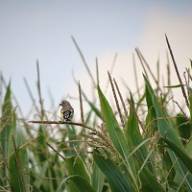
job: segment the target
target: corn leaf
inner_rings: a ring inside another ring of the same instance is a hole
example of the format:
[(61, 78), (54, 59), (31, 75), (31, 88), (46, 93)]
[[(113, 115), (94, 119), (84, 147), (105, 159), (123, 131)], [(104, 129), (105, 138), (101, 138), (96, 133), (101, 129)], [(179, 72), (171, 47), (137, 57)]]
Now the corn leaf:
[(11, 143), (12, 143), (11, 139), (11, 135), (13, 135), (16, 129), (16, 115), (12, 105), (11, 88), (10, 82), (8, 86), (9, 87), (7, 87), (3, 103), (2, 108), (2, 115), (0, 123), (0, 145), (1, 153), (0, 158), (2, 154), (2, 160), (4, 161), (3, 165), (0, 169), (0, 176), (2, 177), (2, 181), (3, 185), (7, 185), (7, 181), (8, 173), (6, 165), (8, 163), (9, 155), (13, 152)]
[(68, 174), (71, 175), (78, 175), (82, 177), (84, 179), (89, 183), (90, 183), (90, 179), (86, 169), (86, 167), (82, 159), (78, 156), (74, 157), (68, 158), (65, 160), (66, 167), (68, 171)]
[(131, 191), (131, 188), (126, 175), (123, 174), (120, 170), (110, 159), (106, 159), (102, 156), (96, 151), (95, 150), (93, 156), (96, 163), (101, 170), (103, 172), (107, 179), (110, 185), (112, 191), (115, 192), (127, 192)]
[(144, 75), (145, 81), (146, 93), (146, 97), (148, 108), (148, 109), (152, 111), (151, 116), (152, 114), (152, 118), (151, 120), (156, 122), (158, 131), (162, 137), (166, 137), (167, 138), (173, 142), (178, 146), (182, 148), (183, 147), (181, 142), (179, 139), (178, 133), (177, 133), (176, 129), (174, 129), (172, 124), (168, 118), (167, 114), (165, 112), (162, 107), (159, 103), (158, 99), (155, 94), (149, 82), (145, 76)]
[(104, 184), (104, 175), (95, 162), (93, 162), (93, 172), (91, 176), (92, 180), (92, 185), (96, 192), (102, 192)]
[[(95, 191), (89, 183), (90, 182), (86, 182), (88, 181), (82, 177), (78, 175), (73, 175), (67, 178), (68, 183), (69, 182), (71, 181), (75, 184), (76, 188), (74, 188), (75, 190), (76, 191), (83, 192), (87, 191), (85, 192), (95, 192)], [(73, 190), (72, 192), (74, 192)]]
[(114, 146), (117, 150), (122, 156), (122, 157), (126, 158), (126, 157), (128, 154), (128, 145), (127, 145), (125, 137), (122, 131), (119, 126), (114, 114), (107, 100), (101, 90), (99, 86), (98, 89), (98, 91), (100, 102), (101, 109), (103, 118), (105, 123), (106, 128), (110, 136), (112, 142)]
[[(15, 152), (10, 156), (9, 161), (9, 172), (10, 184), (12, 191), (17, 192), (28, 192), (30, 191), (29, 187), (31, 186), (29, 184), (28, 161), (26, 149), (22, 147), (22, 148), (17, 147), (16, 149), (15, 147)], [(16, 148), (16, 143), (14, 143), (14, 144)], [(13, 142), (15, 142), (14, 139)]]
[(169, 148), (175, 152), (175, 153), (183, 163), (188, 169), (192, 174), (192, 158), (189, 157), (184, 150), (181, 150), (175, 143), (170, 140), (166, 138), (162, 138), (163, 141), (167, 144)]

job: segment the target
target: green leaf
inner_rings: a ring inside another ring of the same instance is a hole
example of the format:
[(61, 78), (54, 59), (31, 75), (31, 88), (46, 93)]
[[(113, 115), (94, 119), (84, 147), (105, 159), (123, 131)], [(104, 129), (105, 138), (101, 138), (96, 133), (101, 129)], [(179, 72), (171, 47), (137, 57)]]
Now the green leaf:
[(192, 128), (190, 120), (182, 114), (177, 114), (176, 119), (177, 126), (179, 131), (179, 133), (182, 139), (184, 145), (185, 144), (186, 144), (191, 135), (191, 132)]
[[(0, 125), (0, 143), (1, 153), (0, 158), (2, 154), (2, 159), (5, 159), (3, 160), (8, 161), (9, 157), (9, 155), (13, 152), (11, 143), (12, 143), (11, 139), (11, 135), (14, 135), (16, 128), (16, 116), (14, 108), (13, 110), (12, 102), (11, 91), (11, 87), (10, 82), (7, 88), (2, 107), (2, 115)], [(4, 162), (2, 168), (0, 168), (0, 175), (1, 175), (3, 179), (2, 180), (5, 186), (6, 184), (7, 186), (7, 177), (8, 173), (6, 165), (9, 162)]]
[(100, 119), (104, 119), (102, 117), (102, 115), (100, 111), (95, 105), (95, 104), (88, 99), (84, 92), (82, 92), (82, 94), (85, 100), (93, 111)]
[(96, 192), (102, 192), (104, 184), (104, 176), (102, 172), (99, 168), (95, 162), (93, 162), (93, 167), (92, 165), (93, 169), (93, 172), (91, 176), (92, 181), (92, 185)]
[(188, 93), (189, 107), (190, 117), (191, 122), (192, 120), (192, 89), (189, 87), (187, 87)]
[(106, 159), (102, 156), (96, 151), (95, 150), (93, 156), (96, 163), (101, 170), (103, 172), (107, 179), (110, 185), (112, 191), (115, 192), (127, 192), (131, 191), (131, 189), (130, 185), (128, 181), (127, 175), (124, 175), (120, 170), (110, 159)]
[(77, 188), (76, 187), (75, 191), (78, 189), (79, 192), (86, 192), (84, 191), (89, 192), (95, 192), (95, 191), (92, 187), (87, 180), (82, 177), (78, 175), (73, 175), (67, 178), (68, 183), (70, 181), (72, 181), (74, 183)]
[[(149, 82), (145, 76), (146, 97), (148, 107), (151, 111), (151, 121), (152, 121), (156, 122), (156, 126), (158, 131), (159, 132), (161, 137), (166, 138), (176, 146), (180, 151), (184, 151), (184, 147), (182, 144), (178, 134), (177, 129), (175, 129), (172, 121), (171, 121), (166, 113), (165, 108), (162, 103), (160, 104), (158, 99), (153, 90)], [(175, 171), (175, 176), (174, 180), (176, 183), (180, 182), (183, 178), (184, 177), (184, 173), (186, 173), (186, 168), (180, 160), (179, 162), (174, 153), (174, 152), (169, 149), (168, 154), (172, 162), (172, 166)], [(190, 188), (188, 189), (192, 189), (192, 185), (191, 183), (192, 179), (192, 175), (190, 173), (185, 179), (183, 182)]]
[[(30, 190), (29, 180), (28, 165), (28, 159), (26, 149), (22, 147), (17, 147), (16, 149), (15, 147), (15, 152), (10, 156), (9, 161), (9, 172), (10, 184), (12, 191), (17, 192), (29, 192)], [(14, 144), (16, 148), (16, 143), (14, 143)], [(14, 139), (13, 142), (15, 142)]]
[(154, 175), (151, 174), (148, 170), (144, 168), (140, 174), (140, 177), (142, 181), (142, 190), (140, 191), (145, 192), (149, 192), (147, 191), (154, 192), (163, 192), (164, 190), (162, 186), (158, 183)]
[(168, 118), (168, 116), (163, 109), (163, 106), (159, 104), (158, 98), (156, 96), (149, 82), (145, 76), (144, 75), (145, 80), (146, 94), (146, 98), (149, 111), (150, 109), (151, 111), (151, 120), (156, 122), (157, 128), (161, 136), (167, 138), (173, 142), (178, 146), (182, 148), (183, 147), (178, 135), (177, 131), (174, 129), (172, 124)]
[(12, 133), (13, 135), (16, 128), (16, 115), (12, 105), (11, 96), (11, 90), (10, 83), (7, 88), (3, 104), (2, 109), (1, 127), (0, 128), (0, 141), (3, 153), (4, 158), (8, 159), (9, 148), (11, 140), (10, 139)]
[(189, 142), (185, 145), (185, 149), (187, 154), (192, 158), (192, 138), (190, 138)]
[(161, 138), (168, 146), (169, 148), (175, 152), (175, 153), (183, 163), (188, 169), (192, 174), (192, 159), (187, 155), (185, 151), (180, 149), (177, 145), (170, 140), (166, 138)]
[(66, 167), (68, 171), (68, 175), (78, 175), (85, 179), (89, 184), (90, 181), (89, 176), (86, 169), (85, 165), (82, 159), (78, 156), (74, 157), (68, 158), (65, 160)]
[(49, 152), (47, 146), (47, 135), (46, 128), (44, 126), (40, 125), (38, 131), (37, 147), (37, 154), (39, 158), (40, 162), (43, 162), (47, 160)]
[(135, 110), (134, 101), (131, 95), (130, 103), (129, 101), (130, 107), (129, 115), (127, 121), (125, 125), (125, 136), (126, 134), (127, 141), (129, 144), (129, 146), (131, 150), (141, 143), (143, 140), (143, 139), (140, 132), (138, 122), (137, 115)]
[(127, 145), (125, 137), (122, 131), (119, 126), (114, 114), (107, 100), (101, 90), (99, 86), (98, 88), (98, 91), (100, 102), (101, 109), (103, 118), (105, 123), (104, 125), (106, 128), (108, 132), (114, 146), (117, 150), (122, 156), (124, 158), (126, 158), (128, 154), (128, 145)]

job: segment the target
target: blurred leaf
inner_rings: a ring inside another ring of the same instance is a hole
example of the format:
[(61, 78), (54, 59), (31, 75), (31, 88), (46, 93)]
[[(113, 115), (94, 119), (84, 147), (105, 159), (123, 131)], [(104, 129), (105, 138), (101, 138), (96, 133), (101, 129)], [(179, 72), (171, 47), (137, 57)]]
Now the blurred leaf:
[(102, 119), (102, 115), (100, 111), (93, 102), (90, 101), (87, 97), (83, 91), (82, 94), (85, 100), (88, 104), (94, 113), (101, 119)]
[(71, 175), (78, 175), (85, 179), (89, 184), (90, 181), (89, 176), (86, 169), (85, 165), (83, 161), (79, 156), (74, 156), (76, 157), (67, 158), (65, 161), (66, 167), (68, 171), (68, 175), (70, 176)]
[[(30, 191), (29, 186), (30, 188), (29, 181), (28, 165), (28, 161), (26, 149), (22, 147), (21, 148), (17, 147), (16, 149), (15, 147), (15, 152), (10, 156), (9, 161), (9, 172), (10, 184), (12, 191), (17, 192), (28, 192)], [(14, 143), (14, 144), (16, 148), (16, 143)], [(14, 139), (13, 142), (15, 142)]]
[(140, 175), (142, 182), (142, 190), (140, 191), (145, 192), (163, 192), (164, 190), (162, 186), (157, 182), (156, 177), (153, 177), (155, 176), (151, 174), (148, 170), (144, 168), (140, 174)]
[(93, 162), (93, 172), (91, 176), (92, 181), (92, 185), (96, 192), (102, 192), (104, 184), (104, 176), (102, 172), (99, 168), (95, 162)]
[(9, 84), (6, 91), (5, 97), (3, 102), (2, 111), (1, 125), (0, 130), (0, 139), (1, 145), (3, 152), (4, 157), (7, 159), (8, 157), (9, 148), (11, 140), (10, 141), (11, 134), (13, 134), (16, 128), (16, 115), (12, 105), (11, 90), (10, 84)]
[(190, 138), (189, 142), (185, 145), (185, 149), (187, 154), (192, 158), (192, 138)]
[(189, 107), (190, 117), (191, 122), (192, 120), (192, 89), (189, 87), (187, 87), (188, 93)]
[(127, 176), (123, 174), (120, 170), (110, 159), (106, 159), (102, 156), (96, 151), (95, 150), (93, 156), (96, 163), (101, 170), (103, 172), (107, 179), (110, 185), (112, 191), (115, 192), (127, 192), (131, 191), (131, 188), (129, 183), (128, 180)]
[[(71, 181), (76, 185), (77, 189), (75, 191), (78, 189), (79, 192), (95, 192), (95, 191), (91, 186), (87, 180), (82, 177), (78, 175), (73, 175), (67, 178), (68, 183), (70, 181)], [(72, 192), (74, 192), (73, 190)]]
[(48, 154), (48, 150), (46, 142), (47, 142), (47, 133), (45, 129), (47, 129), (44, 126), (40, 125), (38, 131), (37, 147), (36, 150), (37, 148), (37, 154), (39, 158), (40, 162), (42, 162), (46, 161), (48, 157), (47, 158)]
[[(9, 87), (7, 87), (3, 103), (2, 108), (2, 115), (0, 125), (0, 149), (2, 154), (2, 158), (4, 162), (5, 161), (2, 167), (2, 170), (0, 167), (0, 174), (2, 177), (3, 184), (6, 185), (7, 181), (8, 172), (7, 169), (6, 164), (8, 164), (8, 163), (9, 155), (12, 151), (13, 152), (11, 143), (12, 143), (11, 139), (11, 135), (13, 135), (16, 129), (16, 115), (12, 105), (11, 88), (10, 82), (8, 86)], [(0, 156), (1, 158), (1, 154)]]
[(86, 126), (90, 121), (92, 113), (92, 110), (90, 110), (86, 116), (85, 122)]
[(185, 85), (178, 84), (176, 85), (163, 86), (166, 88), (179, 88)]
[(177, 114), (176, 119), (177, 126), (181, 137), (182, 139), (183, 144), (186, 144), (187, 140), (190, 138), (191, 134), (192, 127), (191, 124), (190, 120), (182, 114), (180, 113), (181, 114)]
[(180, 149), (178, 146), (168, 139), (166, 138), (161, 138), (168, 146), (169, 148), (175, 152), (175, 153), (181, 160), (191, 173), (192, 173), (192, 159), (187, 155), (185, 151)]

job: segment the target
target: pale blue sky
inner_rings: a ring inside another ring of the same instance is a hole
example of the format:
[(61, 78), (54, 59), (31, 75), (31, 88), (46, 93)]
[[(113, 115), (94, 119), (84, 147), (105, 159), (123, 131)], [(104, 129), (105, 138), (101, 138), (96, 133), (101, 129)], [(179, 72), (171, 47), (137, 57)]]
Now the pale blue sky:
[(104, 55), (110, 53), (132, 51), (143, 42), (143, 35), (146, 31), (146, 25), (150, 24), (151, 17), (156, 11), (161, 11), (165, 10), (173, 17), (191, 17), (192, 1), (182, 0), (184, 1), (174, 0), (170, 1), (166, 0), (162, 1), (142, 0), (138, 1), (122, 0), (92, 0), (82, 1), (84, 0), (57, 1), (45, 0), (47, 1), (37, 0), (30, 1), (24, 0), (13, 1), (5, 0), (7, 1), (0, 0), (0, 69), (7, 80), (11, 78), (14, 91), (22, 107), (28, 109), (31, 103), (23, 82), (23, 77), (27, 78), (35, 95), (36, 67), (36, 59), (39, 59), (42, 80), (43, 94), (46, 103), (48, 103), (48, 88), (52, 93), (56, 103), (60, 101), (60, 99), (68, 94), (73, 95), (77, 93), (71, 74), (73, 69), (78, 79), (84, 78), (86, 74), (78, 54), (69, 36), (73, 35), (76, 39), (89, 62), (93, 65), (95, 57)]

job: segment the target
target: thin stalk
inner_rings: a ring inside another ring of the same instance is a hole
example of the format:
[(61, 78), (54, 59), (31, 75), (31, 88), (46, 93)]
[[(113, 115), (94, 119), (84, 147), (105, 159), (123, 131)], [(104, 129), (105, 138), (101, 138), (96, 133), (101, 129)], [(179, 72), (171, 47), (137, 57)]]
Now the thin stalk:
[(29, 123), (40, 124), (48, 124), (46, 125), (55, 124), (63, 124), (70, 125), (74, 125), (78, 126), (83, 127), (90, 130), (94, 132), (97, 132), (95, 129), (88, 126), (84, 124), (75, 122), (70, 122), (56, 121), (35, 121), (31, 120), (33, 121), (28, 121)]
[(80, 106), (81, 120), (82, 124), (84, 124), (84, 112), (83, 108), (82, 95), (81, 87), (80, 82), (78, 83), (79, 97)]
[(97, 84), (99, 87), (99, 69), (98, 62), (98, 58), (96, 58), (96, 74)]
[(112, 79), (110, 73), (108, 72), (109, 81), (111, 85), (112, 90), (116, 105), (120, 118), (122, 126), (124, 127), (124, 121), (120, 108), (116, 93), (114, 87)]
[(138, 80), (137, 70), (136, 67), (135, 55), (133, 52), (132, 57), (132, 61), (133, 65), (134, 73), (135, 80), (136, 88), (139, 98), (140, 98), (141, 95), (140, 92)]
[(27, 80), (25, 79), (27, 78), (23, 78), (24, 83), (30, 98), (31, 98), (32, 103), (35, 108), (35, 109), (39, 114), (39, 109), (37, 105), (36, 106), (36, 102), (32, 92), (29, 85)]
[(189, 105), (186, 92), (185, 91), (182, 81), (181, 76), (180, 76), (178, 68), (173, 54), (169, 41), (165, 33), (166, 42), (171, 56), (175, 70), (180, 84), (181, 84), (181, 90), (185, 100), (187, 106), (189, 107)]
[(61, 154), (51, 145), (47, 142), (46, 143), (48, 146), (50, 148), (60, 157), (64, 160), (66, 160), (66, 158)]
[[(109, 69), (110, 74), (113, 74), (113, 70), (116, 63), (117, 63), (117, 59), (118, 55), (116, 52), (113, 58), (113, 59), (110, 70)], [(109, 85), (109, 84), (110, 83), (108, 79), (105, 89), (105, 92), (107, 92)]]
[(94, 86), (95, 88), (96, 86), (96, 84), (90, 69), (86, 60), (77, 42), (73, 36), (71, 36), (71, 38), (79, 54), (86, 69), (88, 74), (90, 77)]
[(41, 119), (42, 121), (45, 115), (45, 113), (43, 103), (42, 95), (41, 91), (41, 87), (40, 74), (39, 62), (38, 59), (36, 63), (37, 71), (37, 87), (39, 99), (39, 101), (41, 112), (40, 110), (41, 114)]
[(148, 63), (144, 57), (139, 49), (140, 48), (137, 48), (135, 49), (140, 60), (140, 63), (141, 61), (143, 68), (145, 64), (145, 66), (146, 66), (152, 78), (157, 85), (158, 85), (158, 81), (152, 71), (151, 68), (150, 68)]
[(123, 99), (122, 95), (120, 91), (117, 83), (115, 79), (113, 79), (115, 86), (115, 87), (117, 91), (121, 102), (124, 110), (125, 116), (128, 117), (128, 113), (126, 108), (125, 103)]

